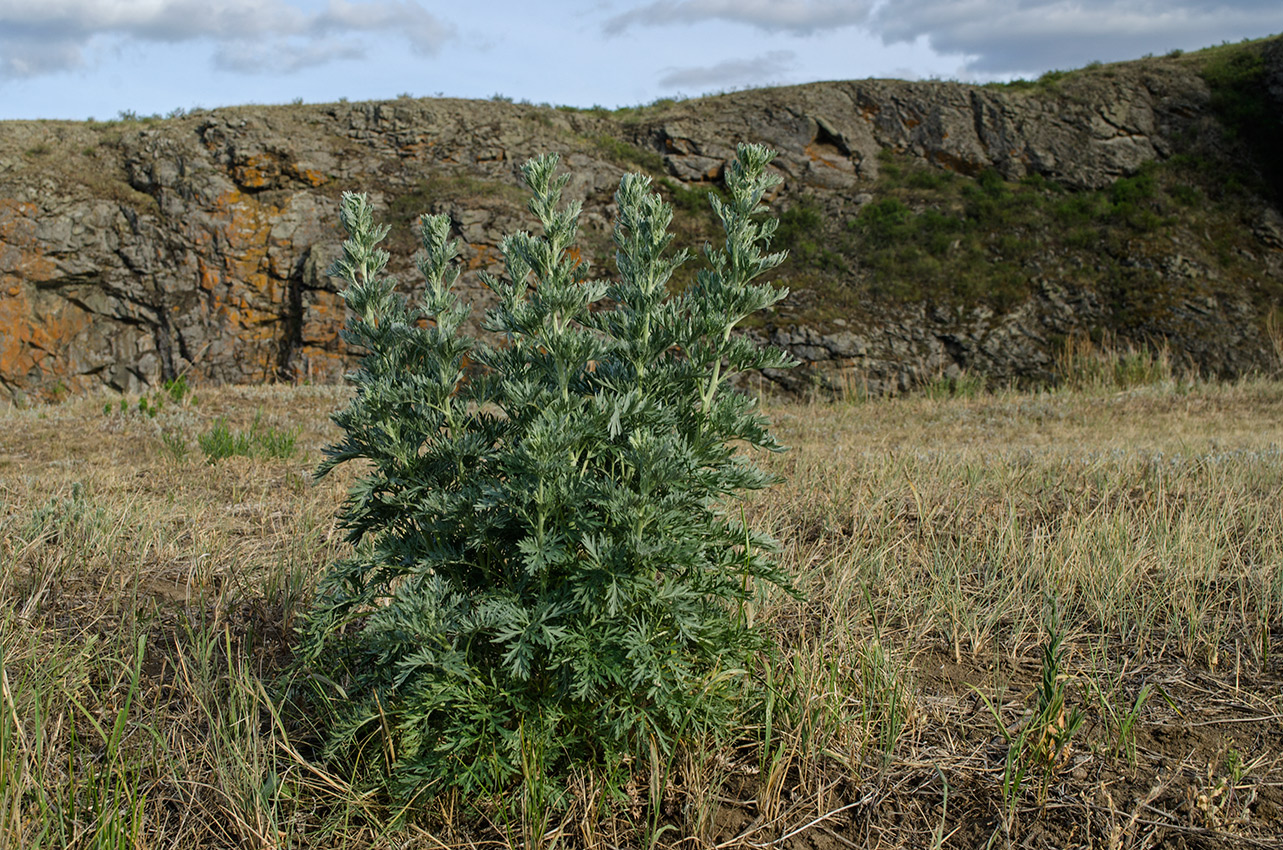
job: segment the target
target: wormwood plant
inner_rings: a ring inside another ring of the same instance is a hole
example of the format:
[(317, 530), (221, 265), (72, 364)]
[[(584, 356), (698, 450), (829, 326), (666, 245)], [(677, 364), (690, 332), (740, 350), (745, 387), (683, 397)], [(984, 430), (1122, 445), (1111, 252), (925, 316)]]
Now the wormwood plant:
[(346, 281), (347, 341), (367, 352), (352, 380), (356, 397), (333, 419), (344, 431), (318, 472), (352, 460), (367, 460), (369, 472), (354, 486), (340, 516), (357, 552), (325, 575), (303, 639), (302, 658), (332, 686), (323, 701), (333, 709), (326, 755), (352, 764), (407, 798), (449, 790), (498, 793), (521, 780), (547, 787), (574, 769), (617, 769), (727, 720), (740, 704), (753, 655), (764, 643), (744, 610), (756, 580), (789, 586), (770, 558), (773, 540), (742, 525), (726, 500), (774, 482), (736, 448), (780, 449), (752, 399), (732, 389), (727, 378), (744, 370), (793, 365), (783, 352), (760, 349), (732, 332), (739, 321), (787, 294), (756, 279), (784, 259), (766, 251), (777, 222), (763, 216), (762, 195), (778, 180), (766, 172), (773, 153), (747, 144), (727, 172), (728, 201), (709, 196), (726, 233), (723, 247), (703, 250), (709, 265), (685, 293), (670, 296), (665, 284), (688, 253), (666, 254), (672, 212), (640, 174), (625, 175), (617, 190), (617, 281), (594, 281), (573, 246), (581, 205), (560, 203), (569, 176), (556, 174), (556, 155), (534, 158), (522, 168), (542, 235), (520, 232), (502, 241), (507, 276), (482, 278), (500, 301), (483, 322), (502, 342), (493, 348), (461, 332), (467, 313), (452, 288), (458, 274), (446, 216), (421, 216), (423, 297), (413, 306), (395, 292), (379, 242), (386, 234), (363, 195), (344, 194), (340, 217), (349, 237), (329, 273)]

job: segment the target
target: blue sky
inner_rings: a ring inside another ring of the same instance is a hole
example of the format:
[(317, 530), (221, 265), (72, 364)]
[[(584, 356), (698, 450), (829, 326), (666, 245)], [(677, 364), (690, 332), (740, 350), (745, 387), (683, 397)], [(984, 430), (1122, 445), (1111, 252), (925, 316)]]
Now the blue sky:
[(711, 0), (576, 0), (440, 2), (433, 0), (0, 0), (0, 118), (113, 118), (124, 109), (142, 114), (250, 103), (383, 99), (403, 94), (485, 98), (496, 94), (537, 103), (614, 107), (752, 86), (873, 77), (932, 78), (987, 81), (1183, 49), (1283, 32), (1283, 3), (1278, 0)]

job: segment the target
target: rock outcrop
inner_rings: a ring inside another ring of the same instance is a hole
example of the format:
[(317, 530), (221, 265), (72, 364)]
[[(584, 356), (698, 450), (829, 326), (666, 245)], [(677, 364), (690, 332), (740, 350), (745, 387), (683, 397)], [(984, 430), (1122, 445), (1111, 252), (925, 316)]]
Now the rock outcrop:
[[(530, 155), (558, 150), (573, 177), (568, 194), (582, 202), (585, 253), (607, 257), (613, 191), (623, 171), (643, 168), (681, 189), (715, 185), (739, 141), (761, 141), (776, 148), (783, 183), (777, 206), (805, 193), (850, 216), (876, 196), (884, 150), (971, 177), (993, 169), (1008, 181), (1036, 175), (1071, 190), (1099, 189), (1177, 151), (1180, 141), (1217, 124), (1206, 83), (1193, 63), (1172, 57), (1094, 69), (1048, 86), (980, 87), (940, 82), (860, 81), (752, 91), (610, 113), (518, 104), (437, 99), (217, 109), (166, 119), (104, 123), (6, 122), (0, 125), (0, 396), (51, 394), (103, 386), (134, 393), (181, 373), (201, 382), (335, 381), (350, 363), (338, 336), (344, 308), (324, 270), (338, 249), (337, 200), (343, 189), (366, 191), (394, 226), (394, 268), (412, 282), (409, 223), (417, 212), (447, 212), (464, 244), (465, 288), (481, 308), (487, 302), (476, 273), (502, 271), (498, 242), (506, 232), (529, 226), (518, 168)], [(1008, 309), (882, 300), (816, 324), (771, 317), (749, 333), (790, 350), (820, 373), (851, 372), (875, 390), (900, 389), (928, 376), (975, 368), (1002, 378), (1036, 378), (1049, 373), (1056, 341), (1104, 322), (1118, 309), (1104, 294), (1060, 280), (1054, 270), (1030, 263), (1031, 296)], [(1272, 353), (1260, 319), (1261, 298), (1224, 288), (1171, 304), (1158, 324), (1135, 324), (1136, 338), (1164, 337), (1196, 368), (1229, 375), (1264, 366)], [(1262, 276), (1283, 282), (1283, 220), (1266, 197), (1252, 222)], [(1176, 247), (1166, 256), (1141, 259), (1172, 279), (1209, 274)], [(1283, 104), (1283, 41), (1263, 47), (1269, 91)], [(807, 298), (805, 281), (793, 281), (797, 298)]]

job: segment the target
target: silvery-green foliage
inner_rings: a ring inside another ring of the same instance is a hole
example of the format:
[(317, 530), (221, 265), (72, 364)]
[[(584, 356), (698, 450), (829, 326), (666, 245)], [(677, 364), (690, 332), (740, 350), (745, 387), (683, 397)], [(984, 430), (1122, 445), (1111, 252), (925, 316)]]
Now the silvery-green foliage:
[(671, 211), (642, 175), (625, 175), (617, 191), (617, 280), (595, 281), (573, 247), (581, 206), (560, 202), (567, 180), (553, 155), (533, 159), (522, 168), (542, 235), (518, 232), (502, 242), (507, 275), (483, 279), (500, 301), (483, 322), (502, 342), (492, 348), (460, 333), (467, 314), (452, 289), (458, 274), (446, 216), (421, 217), (423, 297), (411, 307), (384, 273), (388, 255), (377, 247), (385, 234), (362, 195), (344, 194), (340, 219), (349, 236), (330, 273), (343, 280), (350, 316), (344, 339), (364, 352), (350, 405), (334, 417), (344, 437), (328, 450), (322, 473), (347, 460), (367, 461), (369, 469), (353, 488), (340, 516), (356, 551), (324, 576), (301, 646), (302, 661), (334, 684), (328, 757), (353, 760), (408, 795), (454, 787), (467, 792), (499, 792), (529, 772), (532, 752), (545, 779), (575, 766), (608, 765), (715, 724), (734, 710), (762, 637), (742, 613), (755, 580), (789, 585), (772, 561), (773, 540), (741, 525), (729, 499), (773, 483), (738, 447), (779, 450), (752, 398), (732, 389), (727, 379), (743, 370), (792, 366), (784, 353), (759, 348), (732, 331), (743, 318), (778, 301), (786, 292), (756, 280), (784, 258), (767, 250), (777, 222), (762, 216), (771, 151), (746, 144), (728, 170), (728, 202), (710, 198), (727, 234), (723, 246), (704, 248), (708, 266), (684, 292), (672, 296), (666, 284), (687, 253), (668, 254)]

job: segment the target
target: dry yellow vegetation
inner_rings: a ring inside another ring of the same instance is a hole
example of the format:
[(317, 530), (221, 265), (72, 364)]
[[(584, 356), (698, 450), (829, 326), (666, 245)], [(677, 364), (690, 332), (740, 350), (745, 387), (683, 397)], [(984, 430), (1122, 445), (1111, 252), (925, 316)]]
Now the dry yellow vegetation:
[[(642, 765), (611, 805), (588, 776), (550, 832), (532, 841), (570, 846), (974, 847), (986, 845), (1114, 847), (1283, 847), (1283, 783), (1283, 382), (1257, 380), (1231, 384), (1156, 383), (1132, 389), (774, 405), (769, 412), (790, 452), (765, 461), (787, 480), (743, 505), (754, 526), (774, 533), (807, 598), (760, 597), (754, 613), (775, 635), (780, 654), (760, 671), (773, 694), (740, 746), (685, 753), (671, 765)], [(295, 619), (306, 607), (313, 578), (346, 548), (333, 520), (351, 471), (313, 482), (320, 447), (338, 435), (326, 418), (348, 391), (326, 387), (201, 388), (199, 404), (167, 402), (154, 417), (89, 399), (0, 413), (0, 847), (446, 847), (520, 842), (521, 827), (451, 799), (438, 800), (394, 826), (397, 814), (318, 762), (305, 720), (277, 707)], [(269, 426), (298, 432), (295, 457), (233, 457), (207, 464), (196, 439), (221, 419), (233, 430)]]

